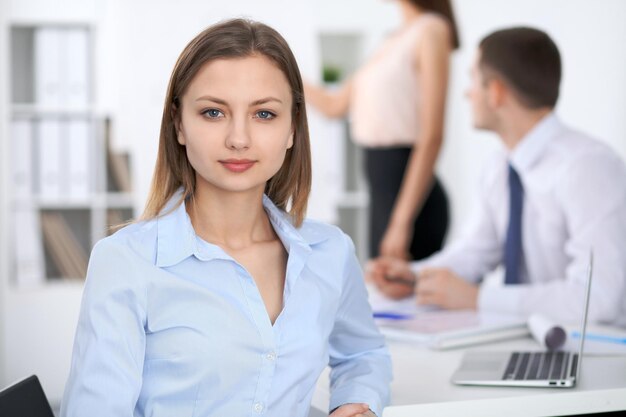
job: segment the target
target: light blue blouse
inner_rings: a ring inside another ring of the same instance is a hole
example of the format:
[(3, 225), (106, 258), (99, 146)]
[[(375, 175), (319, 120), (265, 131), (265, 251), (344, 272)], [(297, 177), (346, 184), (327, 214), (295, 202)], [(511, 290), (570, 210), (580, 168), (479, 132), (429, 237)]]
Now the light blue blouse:
[(245, 268), (217, 246), (204, 241), (196, 235), (183, 204), (174, 207), (181, 195), (175, 195), (164, 210), (175, 210), (156, 219), (130, 225), (97, 243), (91, 255), (74, 346), (71, 370), (62, 404), (61, 417), (123, 417), (250, 416), (307, 417), (318, 377), (327, 364), (331, 366), (331, 409), (346, 403), (364, 402), (380, 417), (389, 397), (391, 362), (383, 338), (374, 324), (362, 277), (351, 240), (336, 227), (308, 220), (296, 230), (287, 215), (264, 196), (263, 204), (272, 225), (288, 252), (283, 309), (273, 326), (255, 282)]

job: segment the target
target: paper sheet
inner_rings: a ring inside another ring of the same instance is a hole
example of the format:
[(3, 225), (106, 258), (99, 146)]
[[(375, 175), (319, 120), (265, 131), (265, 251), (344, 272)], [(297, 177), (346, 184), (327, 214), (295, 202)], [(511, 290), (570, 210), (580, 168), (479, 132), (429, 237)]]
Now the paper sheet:
[(409, 318), (396, 319), (390, 318), (379, 318), (375, 320), (383, 333), (391, 339), (415, 342), (435, 348), (447, 348), (488, 342), (505, 338), (517, 337), (528, 334), (526, 322), (518, 317), (514, 316), (479, 313), (474, 310), (445, 310), (433, 307), (416, 305), (413, 297), (401, 300), (391, 300), (385, 297), (374, 288), (368, 288), (370, 296), (369, 300), (375, 314), (380, 313), (387, 313), (408, 316)]

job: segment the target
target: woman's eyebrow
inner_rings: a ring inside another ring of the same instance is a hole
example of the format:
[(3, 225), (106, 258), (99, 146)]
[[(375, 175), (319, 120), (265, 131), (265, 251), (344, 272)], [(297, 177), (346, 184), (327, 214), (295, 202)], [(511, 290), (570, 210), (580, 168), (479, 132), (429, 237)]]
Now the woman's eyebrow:
[(214, 102), (218, 104), (227, 105), (228, 103), (224, 100), (215, 97), (209, 96), (202, 96), (198, 98), (194, 101), (210, 101)]
[(249, 104), (252, 106), (264, 104), (269, 102), (273, 101), (277, 102), (281, 104), (283, 103), (282, 100), (279, 99), (274, 97), (269, 96), (264, 98), (256, 100)]
[[(283, 101), (275, 97), (270, 96), (255, 100), (250, 103), (250, 106), (261, 105), (270, 102), (276, 102), (282, 104)], [(198, 101), (210, 101), (215, 103), (224, 105), (228, 105), (227, 101), (216, 97), (206, 95), (200, 97), (195, 100)]]

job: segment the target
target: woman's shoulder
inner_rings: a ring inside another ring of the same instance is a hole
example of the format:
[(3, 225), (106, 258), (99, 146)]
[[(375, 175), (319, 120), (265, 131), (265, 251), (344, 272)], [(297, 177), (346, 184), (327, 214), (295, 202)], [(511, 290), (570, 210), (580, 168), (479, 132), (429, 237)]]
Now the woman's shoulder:
[(155, 222), (149, 221), (143, 221), (130, 224), (122, 228), (113, 234), (98, 241), (92, 250), (86, 277), (83, 302), (85, 309), (90, 310), (97, 305), (102, 305), (112, 306), (108, 303), (122, 300), (125, 307), (133, 308), (145, 304), (146, 284), (153, 276), (153, 271), (156, 236), (155, 229)]
[(450, 22), (443, 16), (437, 13), (431, 12), (426, 12), (416, 20), (415, 26), (419, 28), (419, 32), (424, 35), (439, 37), (446, 37), (451, 35), (451, 29)]
[(126, 254), (130, 257), (142, 259), (148, 261), (154, 261), (156, 255), (157, 237), (157, 219), (137, 221), (126, 225), (110, 235), (100, 240), (95, 246), (92, 252), (92, 256), (101, 254), (106, 255), (114, 252), (120, 255)]
[(319, 244), (323, 242), (326, 242), (334, 247), (345, 246), (348, 241), (351, 245), (351, 240), (348, 235), (335, 225), (312, 219), (306, 218), (298, 230), (302, 237), (311, 245)]
[(438, 13), (434, 12), (425, 12), (418, 20), (423, 26), (432, 28), (449, 29), (450, 23), (448, 19), (444, 16)]

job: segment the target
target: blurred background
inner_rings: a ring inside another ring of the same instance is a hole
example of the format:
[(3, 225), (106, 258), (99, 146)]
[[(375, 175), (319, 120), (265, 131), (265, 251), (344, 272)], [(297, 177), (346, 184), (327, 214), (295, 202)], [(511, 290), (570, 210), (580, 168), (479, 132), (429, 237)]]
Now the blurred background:
[[(338, 84), (363, 63), (400, 19), (393, 1), (371, 0), (232, 0), (219, 2), (211, 0), (0, 0), (0, 387), (33, 373), (38, 375), (52, 403), (60, 402), (69, 366), (73, 338), (88, 255), (94, 243), (111, 232), (110, 225), (118, 224), (141, 214), (150, 183), (157, 150), (161, 113), (168, 79), (176, 58), (188, 41), (209, 24), (231, 17), (248, 17), (271, 25), (287, 39), (297, 58), (304, 78), (319, 83)], [(444, 147), (436, 170), (450, 196), (452, 221), (448, 239), (453, 239), (467, 218), (481, 165), (498, 142), (493, 135), (472, 129), (470, 109), (463, 94), (469, 82), (469, 70), (478, 40), (493, 30), (514, 25), (530, 25), (547, 31), (558, 44), (563, 58), (564, 75), (557, 112), (564, 121), (607, 143), (626, 159), (626, 13), (626, 0), (453, 0), (462, 46), (453, 56), (447, 106)], [(350, 141), (350, 120), (328, 120), (309, 107), (313, 160), (313, 188), (308, 216), (339, 225), (353, 237), (360, 261), (367, 260), (367, 221), (368, 198), (361, 170), (361, 153)]]

